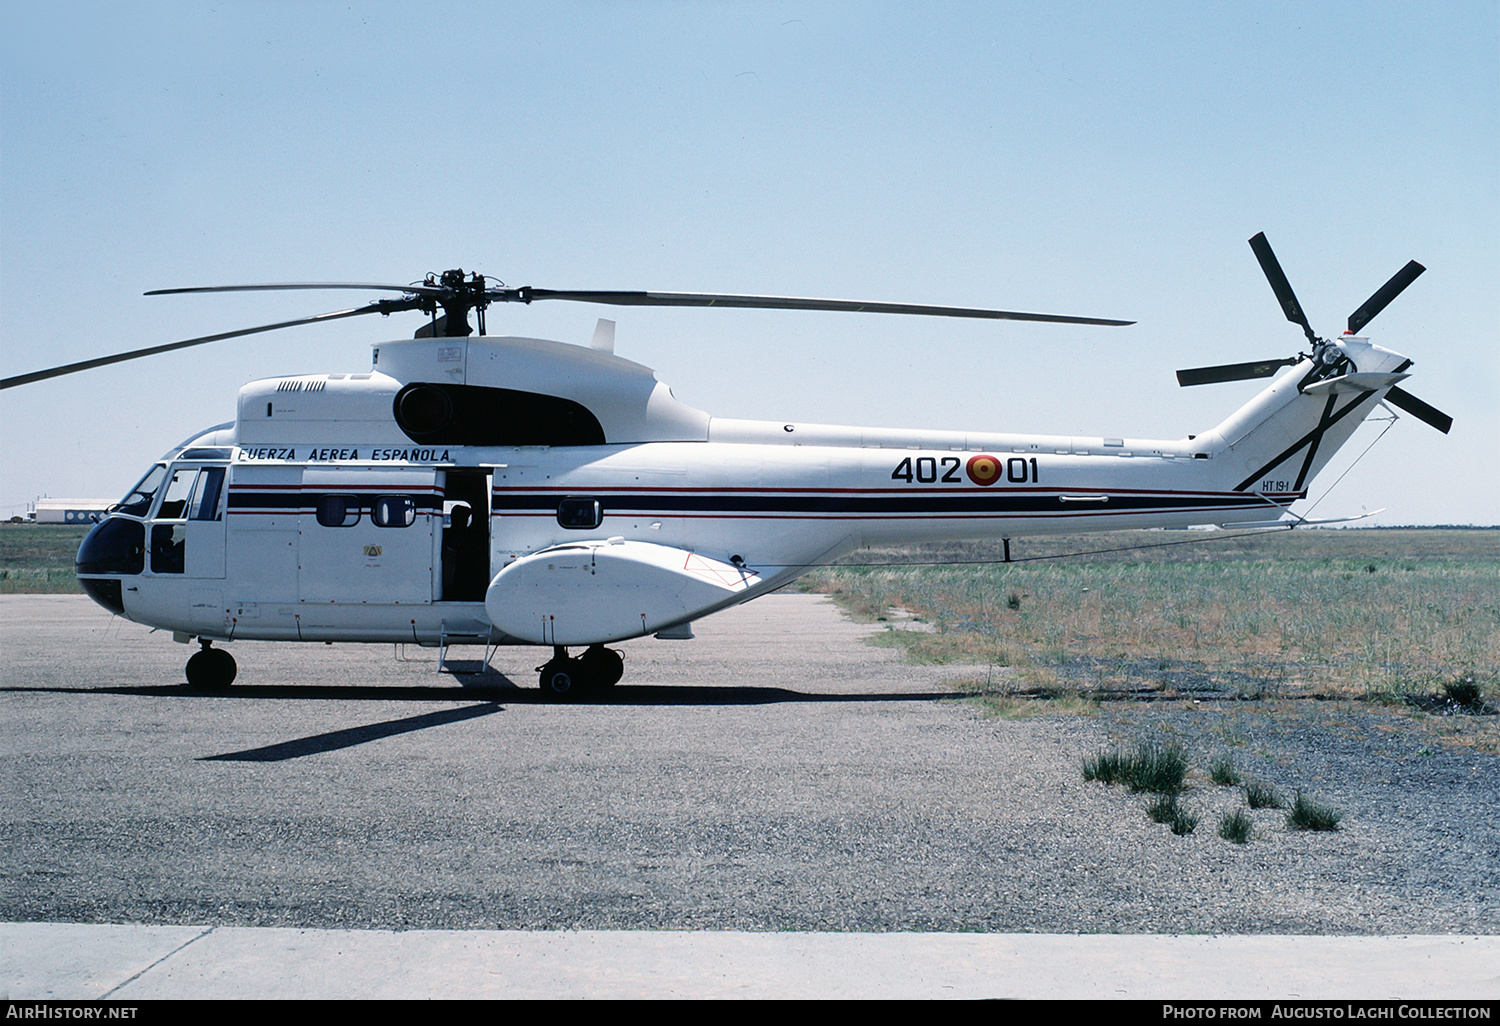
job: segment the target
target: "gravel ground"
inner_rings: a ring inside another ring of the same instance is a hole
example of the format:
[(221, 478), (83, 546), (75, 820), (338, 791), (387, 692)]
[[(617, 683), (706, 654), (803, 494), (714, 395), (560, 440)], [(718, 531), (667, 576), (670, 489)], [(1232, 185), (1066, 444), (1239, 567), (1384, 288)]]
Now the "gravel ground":
[[(1470, 735), (1417, 713), (1321, 703), (1109, 703), (1098, 715), (987, 720), (942, 682), (955, 670), (906, 666), (818, 596), (777, 595), (699, 623), (695, 642), (628, 642), (626, 681), (608, 701), (553, 706), (534, 690), (536, 650), (503, 650), (477, 688), (437, 672), (430, 651), (396, 662), (387, 647), (235, 644), (242, 673), (230, 697), (191, 696), (177, 686), (188, 650), (71, 596), (0, 596), (0, 920), (416, 929), (640, 929), (1375, 934), (1500, 932), (1500, 833), (1495, 756), (1461, 743)], [(1080, 779), (1081, 761), (1111, 745), (1155, 736), (1185, 744), (1198, 771), (1183, 802), (1202, 817), (1195, 834), (1181, 838), (1146, 818), (1143, 797)], [(1337, 833), (1290, 833), (1279, 811), (1256, 811), (1254, 839), (1238, 846), (1216, 836), (1218, 815), (1244, 799), (1203, 779), (1209, 758), (1227, 751), (1242, 772), (1289, 792), (1298, 787), (1344, 813)]]

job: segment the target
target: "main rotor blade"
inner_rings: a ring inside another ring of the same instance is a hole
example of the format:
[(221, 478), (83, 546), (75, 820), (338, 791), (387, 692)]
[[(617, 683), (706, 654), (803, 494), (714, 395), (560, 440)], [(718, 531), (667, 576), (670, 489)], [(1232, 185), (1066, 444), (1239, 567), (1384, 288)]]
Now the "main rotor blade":
[(1444, 433), (1449, 433), (1453, 422), (1452, 418), (1397, 386), (1391, 386), (1384, 397), (1393, 405)]
[(1288, 320), (1301, 325), (1308, 340), (1316, 345), (1317, 338), (1302, 309), (1264, 234), (1258, 232), (1249, 242)]
[(421, 284), (403, 285), (376, 283), (267, 283), (221, 286), (172, 288), (147, 291), (144, 295), (149, 296), (179, 294), (251, 291), (315, 290), (338, 290), (342, 289), (396, 291), (415, 294), (436, 295), (446, 290), (442, 287)]
[(1425, 271), (1425, 267), (1412, 259), (1348, 318), (1348, 333), (1355, 334), (1381, 311), (1400, 293)]
[[(621, 306), (723, 307), (885, 313), (989, 319), (1000, 319), (1112, 326), (1129, 326), (1133, 321), (1021, 312), (909, 304), (745, 295), (646, 292), (642, 291), (552, 290), (527, 286), (518, 288), (487, 288), (482, 294), (490, 301), (516, 301), (528, 303), (538, 300), (564, 300)], [(376, 283), (300, 282), (177, 288), (149, 291), (146, 295), (255, 291), (331, 289), (385, 290), (441, 298), (454, 292), (451, 287), (425, 284), (403, 285)]]
[(1277, 360), (1213, 366), (1181, 370), (1176, 372), (1180, 387), (1239, 380), (1268, 377), (1274, 374), (1279, 368), (1296, 364), (1301, 357), (1295, 357)]
[(287, 321), (175, 342), (69, 364), (6, 378), (0, 381), (0, 390), (86, 370), (222, 340), (294, 326), (338, 319), (369, 313), (387, 313), (406, 308), (397, 301), (382, 300), (368, 306), (333, 312)]
[(1115, 326), (1131, 325), (1133, 321), (1035, 313), (880, 302), (868, 302), (792, 297), (627, 291), (576, 291), (537, 289), (529, 286), (507, 291), (503, 298), (528, 303), (538, 300), (563, 300), (621, 306), (718, 307), (880, 313)]

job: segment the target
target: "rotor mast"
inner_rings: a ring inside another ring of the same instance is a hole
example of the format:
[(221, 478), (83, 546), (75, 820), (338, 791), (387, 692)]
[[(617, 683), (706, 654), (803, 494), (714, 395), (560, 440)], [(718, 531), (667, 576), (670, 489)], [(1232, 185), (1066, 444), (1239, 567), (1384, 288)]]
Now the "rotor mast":
[[(486, 277), (475, 272), (466, 277), (461, 268), (444, 271), (440, 276), (428, 275), (423, 284), (438, 290), (425, 310), (434, 317), (431, 334), (440, 334), (446, 337), (465, 337), (474, 333), (467, 316), (470, 309), (477, 309), (479, 335), (485, 334), (485, 310), (491, 300), (486, 290)], [(443, 314), (440, 333), (435, 311), (438, 306), (442, 306)]]

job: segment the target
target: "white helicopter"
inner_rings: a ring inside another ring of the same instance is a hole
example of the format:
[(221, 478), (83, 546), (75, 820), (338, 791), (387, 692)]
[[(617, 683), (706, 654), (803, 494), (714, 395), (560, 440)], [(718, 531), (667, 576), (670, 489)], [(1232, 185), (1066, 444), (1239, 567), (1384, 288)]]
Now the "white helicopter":
[(624, 661), (608, 644), (638, 637), (691, 638), (693, 621), (780, 588), (808, 570), (861, 546), (1155, 527), (1268, 524), (1279, 520), (1366, 416), (1384, 401), (1446, 432), (1452, 420), (1398, 387), (1412, 362), (1356, 333), (1425, 269), (1411, 261), (1350, 317), (1344, 337), (1323, 340), (1311, 329), (1263, 234), (1249, 240), (1288, 319), (1302, 326), (1312, 351), (1282, 359), (1178, 371), (1182, 386), (1282, 375), (1211, 431), (1174, 440), (891, 430), (716, 418), (678, 402), (650, 369), (613, 355), (613, 322), (601, 319), (591, 347), (483, 333), (490, 303), (562, 300), (628, 306), (706, 306), (871, 312), (1108, 325), (1129, 321), (988, 310), (777, 297), (506, 288), (456, 269), (414, 285), (307, 283), (172, 289), (147, 294), (295, 289), (377, 289), (401, 294), (366, 306), (162, 345), (7, 378), (0, 389), (242, 335), (366, 314), (422, 310), (432, 319), (412, 339), (379, 343), (367, 372), (286, 376), (250, 382), (239, 391), (237, 417), (170, 449), (85, 537), (75, 560), (80, 584), (105, 609), (202, 646), (186, 664), (188, 686), (214, 691), (231, 685), (236, 662), (220, 644), (251, 640), (485, 645), (537, 645), (554, 651), (539, 673), (542, 691), (559, 700), (618, 683)]

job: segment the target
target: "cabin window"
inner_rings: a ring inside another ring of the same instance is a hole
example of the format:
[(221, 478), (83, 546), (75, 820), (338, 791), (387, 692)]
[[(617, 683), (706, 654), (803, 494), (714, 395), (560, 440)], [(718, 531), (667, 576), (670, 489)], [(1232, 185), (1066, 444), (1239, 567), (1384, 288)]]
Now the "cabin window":
[(371, 507), (371, 520), (377, 527), (407, 527), (415, 523), (415, 500), (410, 496), (380, 496), (375, 499)]
[(319, 524), (326, 527), (349, 527), (358, 523), (361, 513), (359, 501), (356, 496), (344, 495), (323, 495), (316, 502), (316, 517)]
[(580, 530), (587, 530), (599, 527), (602, 522), (602, 507), (599, 499), (575, 497), (568, 497), (561, 501), (558, 508), (557, 519), (560, 526), (567, 529)]

